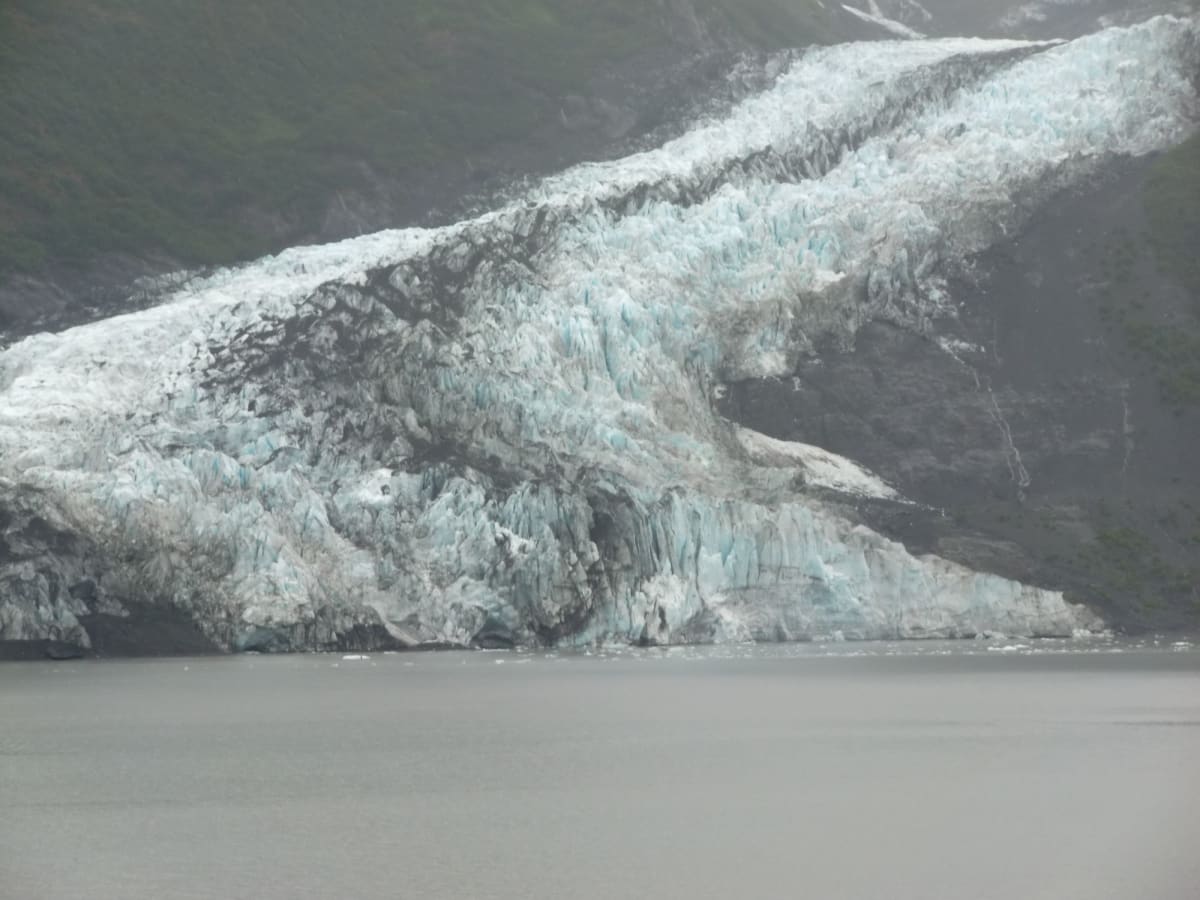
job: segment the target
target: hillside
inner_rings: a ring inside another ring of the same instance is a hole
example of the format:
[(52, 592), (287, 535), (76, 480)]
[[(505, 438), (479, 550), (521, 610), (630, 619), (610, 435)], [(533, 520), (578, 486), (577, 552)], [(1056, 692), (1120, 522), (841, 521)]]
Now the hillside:
[(817, 42), (831, 34), (829, 16), (812, 0), (713, 0), (696, 4), (671, 0), (410, 0), (347, 0), (336, 4), (274, 0), (14, 0), (0, 8), (0, 120), (22, 126), (0, 129), (0, 277), (44, 273), (114, 255), (157, 258), (187, 266), (241, 260), (303, 240), (345, 236), (417, 215), (442, 198), (427, 183), (464, 172), (467, 185), (487, 181), (493, 167), (525, 173), (519, 160), (556, 164), (556, 149), (528, 141), (541, 127), (576, 116), (612, 136), (635, 126), (609, 107), (588, 107), (588, 84), (631, 63), (643, 69), (721, 46), (769, 47)]

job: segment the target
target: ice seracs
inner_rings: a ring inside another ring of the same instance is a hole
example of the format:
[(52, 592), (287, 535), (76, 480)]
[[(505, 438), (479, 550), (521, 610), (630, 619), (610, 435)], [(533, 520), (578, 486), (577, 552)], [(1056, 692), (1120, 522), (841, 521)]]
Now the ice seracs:
[(408, 643), (565, 644), (611, 639), (656, 642), (803, 638), (838, 632), (849, 638), (1071, 633), (1096, 621), (1057, 595), (909, 552), (848, 518), (838, 500), (896, 502), (893, 489), (848, 459), (730, 426), (713, 411), (723, 380), (786, 373), (822, 340), (852, 341), (860, 324), (880, 317), (915, 329), (948, 307), (940, 276), (965, 254), (985, 246), (1043, 198), (1117, 155), (1149, 152), (1181, 138), (1193, 123), (1196, 23), (1166, 18), (1060, 45), (964, 40), (896, 42), (815, 50), (800, 57), (768, 90), (656, 151), (563, 172), (507, 206), (449, 228), (389, 232), (281, 255), (189, 283), (157, 308), (23, 341), (0, 353), (0, 519), (13, 551), (0, 560), (0, 639), (86, 638), (78, 617), (159, 603), (193, 618), (218, 645), (243, 649), (318, 647), (357, 649)]

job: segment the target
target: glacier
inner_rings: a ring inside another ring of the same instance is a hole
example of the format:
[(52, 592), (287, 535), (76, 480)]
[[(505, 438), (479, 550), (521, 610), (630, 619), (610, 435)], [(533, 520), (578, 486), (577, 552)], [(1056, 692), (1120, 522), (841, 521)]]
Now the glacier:
[(174, 609), (194, 621), (215, 645), (231, 649), (363, 649), (424, 644), (573, 645), (606, 641), (669, 642), (1069, 634), (1103, 624), (1056, 593), (910, 552), (855, 520), (854, 504), (909, 502), (854, 461), (738, 428), (714, 412), (725, 380), (787, 373), (825, 340), (849, 344), (862, 324), (881, 318), (915, 330), (954, 311), (945, 276), (1052, 197), (1118, 156), (1145, 154), (1180, 141), (1196, 123), (1197, 20), (1163, 17), (1063, 43), (961, 39), (892, 41), (814, 49), (797, 56), (767, 90), (657, 148), (549, 177), (493, 211), (444, 228), (387, 231), (331, 245), (307, 247), (186, 281), (155, 307), (52, 334), (32, 335), (0, 353), (0, 640), (65, 640), (87, 647), (89, 616), (135, 617), (146, 606)]

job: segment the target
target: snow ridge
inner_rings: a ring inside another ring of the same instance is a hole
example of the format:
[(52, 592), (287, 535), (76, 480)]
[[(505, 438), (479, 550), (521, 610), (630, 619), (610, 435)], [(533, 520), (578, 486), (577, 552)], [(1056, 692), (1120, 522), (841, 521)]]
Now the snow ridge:
[(223, 646), (318, 647), (361, 625), (403, 642), (798, 639), (840, 630), (847, 637), (1068, 633), (1094, 621), (1055, 594), (922, 557), (844, 518), (810, 487), (891, 502), (895, 491), (847, 459), (730, 427), (712, 409), (722, 380), (783, 374), (823, 336), (849, 341), (863, 321), (883, 317), (915, 328), (947, 304), (938, 274), (965, 254), (985, 246), (1048, 193), (1116, 155), (1146, 153), (1181, 139), (1193, 122), (1197, 23), (1166, 17), (1059, 45), (953, 39), (851, 45), (807, 52), (768, 90), (657, 150), (563, 172), (502, 209), (444, 229), (391, 231), (327, 246), (303, 248), (188, 284), (160, 307), (17, 343), (0, 354), (0, 511), (51, 534), (0, 572), (0, 638), (62, 637), (86, 642), (76, 616), (137, 597), (183, 609)]

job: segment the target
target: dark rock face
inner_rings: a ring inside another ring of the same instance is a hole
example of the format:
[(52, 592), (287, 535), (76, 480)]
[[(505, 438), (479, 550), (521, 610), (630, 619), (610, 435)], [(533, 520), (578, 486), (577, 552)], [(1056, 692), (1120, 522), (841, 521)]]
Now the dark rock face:
[(220, 652), (220, 648), (200, 630), (192, 617), (172, 606), (125, 602), (123, 615), (98, 612), (78, 616), (80, 623), (86, 630), (90, 639), (90, 654), (101, 657), (133, 657), (151, 655), (187, 656), (206, 655)]
[(924, 0), (919, 4), (906, 0), (876, 0), (884, 15), (932, 35), (951, 35), (968, 34), (992, 37), (1017, 37), (1030, 39), (1073, 38), (1094, 31), (1099, 23), (1126, 24), (1162, 12), (1186, 13), (1187, 0), (1042, 0)]
[(88, 651), (77, 644), (50, 640), (26, 641), (2, 640), (0, 644), (0, 662), (9, 661), (33, 661), (47, 659), (61, 661), (80, 659), (88, 656)]
[(1159, 375), (1132, 342), (1123, 304), (1136, 303), (1140, 318), (1163, 323), (1185, 315), (1193, 298), (1159, 270), (1146, 239), (1143, 187), (1150, 161), (1138, 161), (1046, 206), (1025, 230), (973, 260), (973, 275), (959, 274), (950, 287), (960, 315), (920, 333), (877, 321), (860, 332), (852, 350), (829, 349), (800, 363), (791, 378), (744, 381), (731, 385), (722, 409), (731, 419), (777, 438), (815, 443), (873, 468), (929, 511), (878, 507), (861, 513), (874, 526), (901, 539), (915, 552), (932, 552), (983, 570), (1068, 591), (1126, 629), (1193, 627), (1200, 622), (1200, 484), (1195, 474), (1195, 448), (1200, 440), (1200, 409), (1165, 396)]
[(63, 661), (84, 658), (85, 652), (83, 648), (75, 644), (53, 641), (46, 643), (45, 652), (46, 657), (53, 660)]

